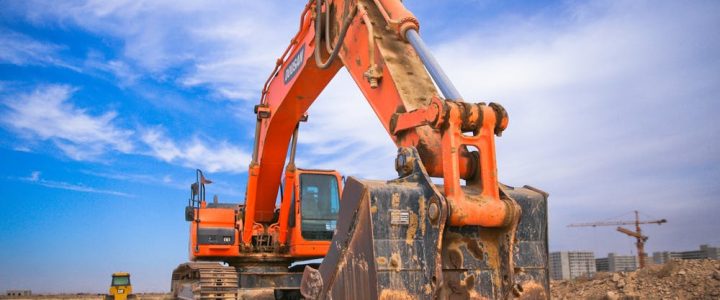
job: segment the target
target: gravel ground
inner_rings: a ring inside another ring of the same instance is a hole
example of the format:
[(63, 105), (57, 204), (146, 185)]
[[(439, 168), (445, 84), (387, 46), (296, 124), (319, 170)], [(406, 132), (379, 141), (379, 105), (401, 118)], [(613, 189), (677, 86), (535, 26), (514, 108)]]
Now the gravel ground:
[(662, 265), (653, 265), (641, 270), (633, 272), (608, 273), (604, 272), (598, 273), (591, 278), (578, 278), (571, 280), (555, 281), (551, 282), (552, 299), (605, 299), (610, 300), (619, 299), (720, 299), (720, 260), (674, 260)]
[[(69, 300), (73, 299), (84, 300), (104, 300), (104, 294), (44, 294), (42, 295), (34, 295), (27, 297), (18, 297), (0, 296), (0, 299), (26, 300), (49, 299), (56, 299)], [(160, 300), (171, 299), (170, 294), (158, 293), (141, 293), (139, 294), (135, 294), (138, 300)]]

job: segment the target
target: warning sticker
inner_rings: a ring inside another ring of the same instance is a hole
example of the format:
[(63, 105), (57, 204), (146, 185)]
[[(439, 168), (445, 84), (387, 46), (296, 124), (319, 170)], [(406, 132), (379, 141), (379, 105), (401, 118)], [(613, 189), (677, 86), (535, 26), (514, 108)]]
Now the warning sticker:
[(390, 211), (389, 209), (390, 215), (390, 223), (393, 225), (405, 225), (409, 224), (409, 211), (407, 210), (399, 210), (391, 209)]

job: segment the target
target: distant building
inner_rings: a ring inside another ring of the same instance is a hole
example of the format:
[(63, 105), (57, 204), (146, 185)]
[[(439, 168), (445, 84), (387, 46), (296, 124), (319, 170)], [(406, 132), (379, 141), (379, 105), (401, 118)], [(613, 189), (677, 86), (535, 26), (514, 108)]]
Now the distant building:
[(596, 265), (597, 271), (612, 272), (627, 272), (636, 270), (639, 266), (638, 261), (636, 256), (629, 256), (617, 255), (614, 253), (609, 253), (607, 258), (602, 258), (596, 259)]
[(595, 258), (596, 267), (596, 271), (599, 272), (610, 272), (609, 269), (609, 265), (608, 258), (597, 258), (596, 260)]
[(19, 296), (31, 296), (32, 294), (31, 290), (7, 290), (6, 292), (6, 296), (18, 297)]
[(705, 258), (710, 259), (720, 260), (720, 247), (711, 247), (708, 245), (701, 245), (700, 247), (701, 251), (704, 251), (706, 256)]
[(592, 275), (596, 273), (596, 266), (593, 252), (581, 251), (563, 251), (561, 252), (554, 252), (550, 253), (550, 271), (551, 279), (557, 280), (572, 279), (584, 275)]
[[(616, 255), (613, 253), (609, 253), (608, 256), (610, 267), (611, 272), (628, 272), (637, 270), (639, 267), (639, 262), (638, 257), (633, 255), (625, 256)], [(647, 262), (647, 258), (645, 261)]]
[(670, 252), (666, 251), (662, 252), (653, 252), (653, 261), (658, 264), (663, 264), (667, 262), (672, 259), (720, 259), (720, 247), (711, 247), (708, 245), (701, 245), (699, 250), (695, 250), (678, 252)]
[(681, 259), (679, 252), (672, 252), (665, 251), (661, 252), (653, 252), (653, 262), (657, 264), (664, 264), (669, 261), (673, 259)]
[(711, 247), (708, 245), (701, 245), (699, 250), (679, 252), (682, 259), (719, 259), (720, 248), (716, 247)]

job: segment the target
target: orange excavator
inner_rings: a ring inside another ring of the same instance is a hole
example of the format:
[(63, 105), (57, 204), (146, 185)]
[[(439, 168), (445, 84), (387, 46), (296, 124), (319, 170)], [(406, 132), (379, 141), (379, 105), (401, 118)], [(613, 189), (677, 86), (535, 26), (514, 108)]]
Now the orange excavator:
[[(420, 38), (418, 19), (397, 0), (310, 0), (301, 15), (299, 30), (276, 64), (264, 86), (259, 104), (255, 106), (256, 124), (252, 160), (249, 167), (246, 195), (243, 205), (205, 200), (205, 185), (211, 182), (198, 170), (185, 215), (190, 224), (190, 262), (181, 264), (172, 274), (172, 296), (182, 299), (232, 299), (251, 298), (288, 299), (430, 299), (441, 298), (504, 299), (510, 298), (549, 299), (547, 212), (547, 193), (529, 186), (512, 187), (498, 183), (494, 141), (508, 126), (508, 114), (499, 103), (466, 103)], [(350, 176), (345, 181), (337, 171), (300, 169), (294, 165), (300, 123), (308, 119), (306, 111), (338, 71), (343, 68), (350, 74), (399, 150), (394, 165), (399, 178), (387, 181), (362, 180)]]

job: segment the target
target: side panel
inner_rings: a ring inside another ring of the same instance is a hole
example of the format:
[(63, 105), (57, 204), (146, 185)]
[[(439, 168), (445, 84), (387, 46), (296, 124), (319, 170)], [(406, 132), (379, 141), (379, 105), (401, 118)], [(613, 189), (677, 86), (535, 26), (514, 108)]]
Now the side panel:
[(235, 257), (239, 256), (239, 234), (235, 226), (236, 212), (236, 208), (213, 208), (201, 207), (199, 210), (199, 224), (195, 222), (190, 222), (190, 260), (203, 259), (203, 258), (217, 260), (228, 257)]

